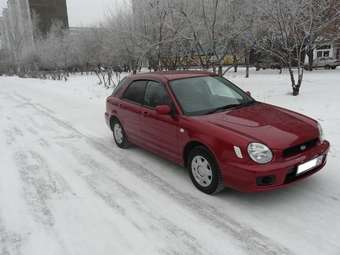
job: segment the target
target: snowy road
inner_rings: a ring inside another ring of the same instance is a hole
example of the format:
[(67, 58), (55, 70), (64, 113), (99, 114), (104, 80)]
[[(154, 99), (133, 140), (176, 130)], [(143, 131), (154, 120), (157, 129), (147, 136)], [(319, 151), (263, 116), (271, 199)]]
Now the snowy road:
[(53, 254), (193, 254), (197, 255), (222, 254), (340, 254), (340, 203), (339, 174), (337, 170), (336, 151), (332, 151), (327, 168), (321, 173), (288, 189), (268, 193), (244, 194), (228, 190), (217, 196), (207, 196), (194, 189), (185, 170), (140, 149), (134, 148), (124, 151), (117, 149), (113, 144), (110, 133), (103, 120), (105, 94), (79, 85), (75, 86), (58, 82), (0, 77), (0, 254), (48, 255)]

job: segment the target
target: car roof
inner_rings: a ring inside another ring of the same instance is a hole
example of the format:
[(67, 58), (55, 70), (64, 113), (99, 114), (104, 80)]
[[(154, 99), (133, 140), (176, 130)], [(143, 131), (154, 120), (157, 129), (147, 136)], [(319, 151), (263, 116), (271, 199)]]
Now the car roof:
[(158, 72), (142, 73), (134, 75), (130, 77), (135, 80), (138, 79), (150, 79), (165, 80), (169, 81), (181, 79), (190, 78), (200, 77), (209, 76), (216, 76), (216, 74), (211, 72), (205, 71), (168, 71), (164, 72)]

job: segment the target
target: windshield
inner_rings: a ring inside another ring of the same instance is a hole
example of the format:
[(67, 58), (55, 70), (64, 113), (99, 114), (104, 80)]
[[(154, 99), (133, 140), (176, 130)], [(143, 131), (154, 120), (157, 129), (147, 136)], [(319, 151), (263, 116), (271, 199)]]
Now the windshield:
[(235, 85), (221, 77), (201, 77), (175, 80), (170, 83), (172, 89), (185, 115), (204, 115), (217, 112), (220, 110), (224, 110), (233, 107), (247, 105), (256, 102), (253, 99)]

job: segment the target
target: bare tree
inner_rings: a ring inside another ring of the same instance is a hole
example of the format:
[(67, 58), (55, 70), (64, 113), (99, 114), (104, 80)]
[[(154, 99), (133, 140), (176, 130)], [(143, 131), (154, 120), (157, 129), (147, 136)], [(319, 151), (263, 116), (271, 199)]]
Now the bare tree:
[[(316, 35), (316, 31), (320, 31), (335, 21), (339, 14), (339, 10), (334, 10), (333, 15), (325, 17), (324, 10), (332, 7), (332, 0), (326, 0), (318, 1), (318, 5), (315, 0), (262, 0), (257, 6), (260, 16), (260, 21), (257, 26), (263, 30), (262, 37), (258, 39), (258, 47), (280, 59), (288, 68), (290, 76), (292, 89), (295, 96), (299, 95), (304, 75), (304, 64), (307, 50), (311, 43), (310, 38)], [(320, 23), (321, 16), (323, 16), (324, 22)], [(320, 4), (322, 1), (322, 9)]]
[(260, 51), (279, 60), (282, 65), (288, 68), (293, 94), (298, 96), (303, 80), (305, 59), (307, 55), (312, 59), (311, 55), (316, 44), (333, 36), (339, 28), (339, 0), (195, 0), (140, 0), (135, 2), (138, 8), (125, 9), (111, 14), (103, 24), (95, 28), (65, 31), (57, 24), (53, 25), (50, 32), (44, 36), (37, 34), (38, 30), (34, 32), (35, 46), (30, 49), (23, 50), (25, 45), (25, 37), (19, 34), (14, 33), (9, 36), (13, 42), (12, 56), (16, 66), (29, 68), (26, 69), (62, 70), (66, 74), (72, 70), (96, 72), (101, 82), (107, 87), (114, 85), (113, 74), (123, 71), (135, 73), (140, 70), (142, 66), (148, 66), (150, 70), (175, 70), (180, 68), (187, 69), (195, 65), (205, 69), (211, 68), (222, 77), (232, 66), (223, 73), (222, 69), (227, 60), (233, 59), (235, 72), (240, 62), (246, 64), (246, 77), (249, 77), (250, 53), (255, 49)]

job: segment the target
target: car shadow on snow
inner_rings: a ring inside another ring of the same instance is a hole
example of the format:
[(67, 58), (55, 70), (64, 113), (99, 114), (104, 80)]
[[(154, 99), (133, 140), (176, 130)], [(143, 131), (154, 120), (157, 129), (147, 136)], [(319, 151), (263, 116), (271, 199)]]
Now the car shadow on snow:
[(158, 156), (153, 153), (136, 146), (133, 146), (128, 149), (129, 153), (132, 153), (135, 159), (159, 177), (173, 185), (175, 189), (178, 189), (188, 193), (193, 196), (207, 200), (211, 199), (216, 200), (232, 201), (235, 203), (247, 203), (251, 204), (270, 207), (284, 203), (293, 205), (305, 199), (306, 199), (306, 194), (312, 194), (318, 192), (317, 188), (323, 185), (319, 183), (324, 181), (324, 179), (318, 178), (318, 174), (312, 176), (306, 179), (299, 181), (288, 186), (277, 190), (253, 193), (243, 193), (227, 187), (221, 192), (212, 196), (208, 196), (195, 189), (191, 182), (190, 178), (186, 169), (172, 162)]
[(244, 193), (234, 190), (227, 188), (222, 192), (216, 196), (222, 199), (235, 200), (249, 202), (253, 203), (257, 205), (272, 205), (276, 203), (280, 203), (292, 202), (293, 205), (296, 201), (305, 198), (306, 191), (311, 192), (313, 191), (313, 187), (317, 186), (320, 181), (316, 178), (310, 177), (310, 178), (294, 183), (289, 186), (276, 190), (260, 192), (250, 193)]

